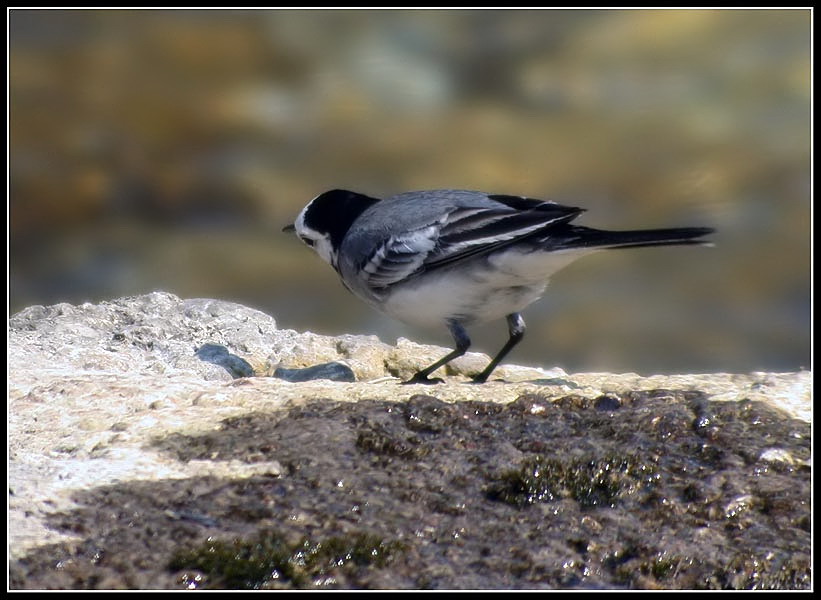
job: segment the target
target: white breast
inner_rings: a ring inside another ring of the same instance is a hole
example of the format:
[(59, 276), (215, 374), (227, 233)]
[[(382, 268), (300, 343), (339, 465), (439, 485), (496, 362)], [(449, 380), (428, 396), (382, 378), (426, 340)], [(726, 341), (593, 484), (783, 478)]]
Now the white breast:
[(539, 252), (524, 253), (512, 251), (492, 256), (489, 260), (478, 260), (471, 264), (462, 264), (455, 268), (437, 271), (392, 287), (381, 308), (389, 316), (410, 324), (428, 327), (440, 326), (449, 319), (459, 320), (465, 324), (482, 323), (500, 319), (513, 312), (519, 312), (542, 296), (552, 274), (587, 252), (572, 251), (547, 253)]

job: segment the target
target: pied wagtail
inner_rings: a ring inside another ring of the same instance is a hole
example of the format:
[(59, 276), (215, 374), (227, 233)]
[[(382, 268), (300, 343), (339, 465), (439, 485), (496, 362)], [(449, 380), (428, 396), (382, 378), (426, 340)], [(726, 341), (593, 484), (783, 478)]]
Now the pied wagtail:
[(306, 205), (293, 225), (286, 226), (282, 231), (292, 231), (336, 270), (346, 288), (375, 308), (405, 323), (423, 326), (447, 326), (457, 346), (444, 357), (416, 373), (407, 383), (435, 383), (443, 380), (429, 377), (434, 371), (467, 352), (471, 342), (465, 327), (506, 317), (510, 337), (486, 368), (472, 379), (478, 383), (485, 382), (498, 364), (522, 339), (526, 328), (520, 311), (541, 297), (552, 274), (576, 259), (598, 249), (672, 245), (705, 244), (699, 238), (714, 231), (710, 228), (698, 227), (625, 231), (606, 231), (570, 224), (584, 209), (524, 197), (449, 189), (402, 193), (384, 200), (337, 188), (319, 195)]

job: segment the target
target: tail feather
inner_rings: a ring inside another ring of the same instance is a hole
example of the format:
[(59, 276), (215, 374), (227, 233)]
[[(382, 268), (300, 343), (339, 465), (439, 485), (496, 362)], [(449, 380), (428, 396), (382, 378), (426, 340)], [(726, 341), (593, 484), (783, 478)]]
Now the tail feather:
[(713, 228), (698, 227), (620, 231), (607, 231), (594, 229), (581, 226), (568, 225), (564, 231), (560, 233), (555, 230), (545, 237), (544, 242), (550, 245), (551, 249), (594, 248), (608, 249), (676, 245), (710, 245), (709, 241), (698, 239), (713, 232)]

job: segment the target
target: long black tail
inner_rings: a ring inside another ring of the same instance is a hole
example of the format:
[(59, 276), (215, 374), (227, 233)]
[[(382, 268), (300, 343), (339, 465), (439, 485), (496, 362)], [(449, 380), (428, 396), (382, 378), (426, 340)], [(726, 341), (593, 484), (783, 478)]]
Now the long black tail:
[(553, 249), (594, 248), (628, 248), (673, 245), (709, 245), (709, 241), (698, 239), (715, 231), (711, 228), (698, 227), (618, 231), (604, 231), (581, 226), (568, 225), (561, 232), (554, 229), (544, 240)]

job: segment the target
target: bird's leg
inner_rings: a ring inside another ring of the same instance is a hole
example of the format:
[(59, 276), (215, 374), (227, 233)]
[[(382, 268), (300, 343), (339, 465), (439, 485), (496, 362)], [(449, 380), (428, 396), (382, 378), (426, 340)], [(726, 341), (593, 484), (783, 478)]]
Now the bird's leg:
[(481, 373), (473, 377), (473, 383), (484, 383), (505, 356), (523, 339), (526, 328), (525, 323), (522, 317), (519, 313), (512, 313), (506, 316), (509, 330), (509, 339), (498, 353)]
[(408, 384), (421, 383), (426, 384), (443, 383), (442, 378), (429, 378), (428, 376), (439, 368), (453, 360), (465, 354), (472, 343), (464, 327), (458, 322), (450, 319), (447, 324), (456, 344), (456, 348), (441, 359), (416, 373), (411, 379), (402, 383)]

